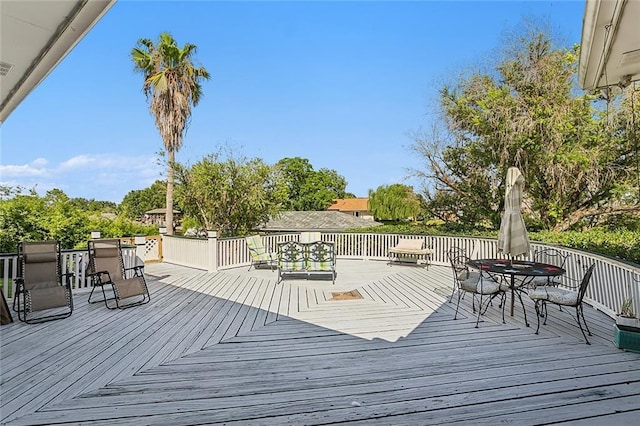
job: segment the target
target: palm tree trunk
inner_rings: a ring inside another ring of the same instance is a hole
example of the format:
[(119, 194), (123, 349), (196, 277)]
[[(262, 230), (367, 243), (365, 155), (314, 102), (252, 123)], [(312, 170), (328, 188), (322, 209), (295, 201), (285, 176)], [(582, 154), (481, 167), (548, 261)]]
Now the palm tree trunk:
[(168, 149), (168, 171), (166, 193), (166, 231), (167, 235), (173, 235), (173, 204), (174, 182), (174, 163), (175, 153), (173, 149)]

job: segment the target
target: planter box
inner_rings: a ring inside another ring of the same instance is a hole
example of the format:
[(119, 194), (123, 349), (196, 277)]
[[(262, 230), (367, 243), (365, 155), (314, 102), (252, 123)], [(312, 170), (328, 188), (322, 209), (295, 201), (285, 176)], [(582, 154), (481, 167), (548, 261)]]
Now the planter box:
[(636, 328), (640, 333), (640, 318), (635, 318), (625, 317), (618, 315), (616, 318), (616, 324), (620, 326), (623, 326), (629, 328)]
[(616, 347), (629, 351), (633, 352), (640, 353), (640, 329), (638, 329), (616, 324), (615, 329), (614, 343)]

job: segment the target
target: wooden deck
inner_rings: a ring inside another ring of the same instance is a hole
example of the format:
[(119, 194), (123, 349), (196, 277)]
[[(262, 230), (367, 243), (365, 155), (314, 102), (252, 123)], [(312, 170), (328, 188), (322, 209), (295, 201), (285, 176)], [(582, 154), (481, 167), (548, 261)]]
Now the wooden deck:
[[(549, 323), (535, 336), (535, 315), (531, 304), (526, 309), (533, 327), (525, 327), (519, 305), (503, 325), (497, 305), (490, 308), (477, 330), (468, 297), (463, 300), (458, 320), (453, 320), (455, 305), (447, 302), (451, 291), (450, 269), (442, 267), (387, 266), (384, 262), (338, 260), (336, 285), (320, 280), (287, 280), (276, 286), (276, 271), (236, 269), (215, 274), (166, 264), (148, 265), (146, 269), (152, 297), (150, 304), (122, 311), (109, 311), (99, 304), (87, 305), (85, 293), (75, 293), (76, 310), (70, 318), (39, 325), (16, 323), (0, 327), (1, 417), (2, 424), (191, 424), (363, 424), (419, 425), (448, 423), (489, 424), (637, 424), (640, 417), (640, 354), (621, 351), (612, 345), (613, 321), (600, 312), (587, 308), (587, 319), (594, 335), (587, 346), (569, 313), (550, 308)], [(332, 292), (358, 291), (363, 299), (334, 301)]]

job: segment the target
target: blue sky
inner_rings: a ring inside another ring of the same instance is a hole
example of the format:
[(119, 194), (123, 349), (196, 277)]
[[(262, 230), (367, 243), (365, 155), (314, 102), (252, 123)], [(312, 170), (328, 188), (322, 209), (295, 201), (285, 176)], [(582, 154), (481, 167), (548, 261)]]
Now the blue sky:
[(271, 165), (285, 157), (307, 157), (315, 169), (332, 168), (347, 179), (347, 191), (361, 197), (381, 185), (404, 183), (418, 187), (420, 183), (405, 179), (408, 170), (421, 165), (409, 149), (412, 132), (429, 126), (436, 90), (453, 75), (492, 57), (507, 31), (515, 29), (525, 15), (549, 22), (569, 46), (580, 42), (584, 1), (360, 2), (213, 2), (133, 1), (119, 0), (42, 84), (35, 89), (1, 126), (2, 147), (0, 183), (38, 189), (39, 194), (58, 187), (70, 196), (120, 202), (128, 191), (145, 188), (165, 174), (156, 157), (163, 145), (141, 90), (142, 76), (134, 73), (129, 53), (140, 37), (156, 40), (160, 32), (169, 31), (181, 46), (186, 42), (198, 45), (197, 64), (206, 67), (213, 77), (203, 85), (204, 97), (196, 108), (177, 160), (191, 164), (224, 146), (230, 146), (236, 155), (259, 157)]

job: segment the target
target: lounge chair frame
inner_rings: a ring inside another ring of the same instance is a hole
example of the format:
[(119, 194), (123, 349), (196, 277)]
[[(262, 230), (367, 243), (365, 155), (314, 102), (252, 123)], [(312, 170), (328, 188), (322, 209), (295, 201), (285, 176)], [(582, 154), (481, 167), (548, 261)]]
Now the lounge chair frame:
[[(19, 267), (18, 276), (15, 280), (15, 292), (13, 302), (13, 309), (18, 315), (19, 320), (29, 324), (34, 324), (66, 318), (73, 313), (73, 299), (71, 285), (71, 273), (62, 274), (61, 251), (59, 242), (55, 240), (48, 241), (22, 242), (18, 245), (18, 263)], [(33, 312), (50, 312), (49, 314), (30, 317)]]
[[(150, 301), (150, 295), (143, 272), (144, 265), (139, 265), (129, 268), (125, 268), (123, 258), (121, 242), (119, 239), (88, 240), (89, 264), (90, 271), (87, 275), (90, 279), (93, 287), (89, 296), (88, 304), (103, 302), (108, 309), (124, 309), (145, 304)], [(96, 288), (101, 288), (103, 299), (91, 300)], [(108, 298), (106, 288), (110, 289), (111, 293)], [(113, 301), (116, 305), (110, 305), (109, 301)]]

